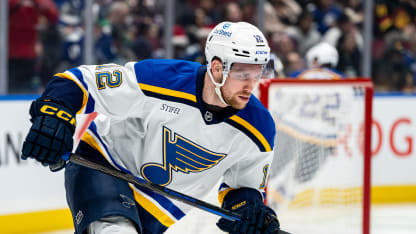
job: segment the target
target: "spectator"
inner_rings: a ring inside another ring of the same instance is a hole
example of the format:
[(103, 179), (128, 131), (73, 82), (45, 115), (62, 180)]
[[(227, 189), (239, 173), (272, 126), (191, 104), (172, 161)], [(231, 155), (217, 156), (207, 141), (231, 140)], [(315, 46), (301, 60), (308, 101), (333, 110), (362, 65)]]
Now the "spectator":
[(409, 71), (411, 72), (412, 76), (412, 83), (415, 84), (416, 84), (416, 31), (409, 36), (408, 42), (407, 40), (408, 46), (408, 48), (404, 48), (404, 63)]
[(172, 40), (174, 52), (174, 58), (184, 59), (186, 55), (186, 48), (189, 44), (189, 39), (183, 27), (179, 25), (174, 25), (173, 31), (173, 35)]
[[(43, 86), (56, 71), (82, 64), (84, 36), (82, 13), (85, 8), (83, 0), (8, 0), (11, 6), (20, 5), (10, 13), (11, 31), (9, 37), (10, 45), (9, 54), (10, 78), (10, 92), (31, 92), (39, 77)], [(289, 74), (295, 70), (305, 69), (303, 59), (307, 51), (320, 41), (327, 42), (339, 50), (339, 63), (336, 67), (348, 77), (360, 75), (363, 40), (360, 30), (362, 26), (364, 0), (267, 0), (264, 5), (264, 29), (267, 34), (272, 50), (283, 62), (285, 73)], [(160, 0), (145, 1), (141, 0), (95, 0), (93, 16), (96, 20), (94, 40), (95, 40), (94, 57), (98, 63), (106, 63), (112, 61), (119, 63), (129, 60), (140, 60), (146, 58), (163, 58), (165, 54), (163, 46), (162, 35), (164, 24), (164, 12), (166, 1)], [(416, 83), (416, 63), (415, 34), (411, 33), (416, 24), (416, 1), (410, 0), (393, 1), (389, 0), (376, 0), (374, 9), (375, 15), (374, 38), (372, 44), (373, 74), (371, 75), (376, 84), (387, 90), (409, 90), (408, 86)], [(204, 61), (204, 35), (220, 20), (235, 21), (244, 20), (255, 24), (257, 2), (252, 0), (177, 0), (175, 6), (176, 24), (183, 27), (182, 36), (175, 35), (174, 42), (175, 57), (200, 62)], [(15, 44), (34, 36), (21, 37), (24, 30), (15, 30), (16, 26), (27, 21), (32, 25), (31, 34), (39, 38), (33, 43), (25, 43), (24, 47)], [(55, 16), (44, 9), (32, 7), (54, 1), (59, 8), (60, 24), (55, 25), (53, 18), (58, 16), (55, 8)], [(22, 17), (15, 17), (28, 7), (38, 15), (35, 20), (26, 20), (32, 17), (30, 13)], [(396, 74), (395, 82), (384, 74), (389, 69)], [(399, 60), (405, 65), (404, 75), (398, 75)], [(25, 50), (26, 57), (17, 59), (13, 57)], [(387, 56), (392, 54), (395, 65), (384, 64), (392, 59)], [(182, 43), (177, 39), (188, 37), (188, 43)], [(401, 49), (393, 46), (396, 42), (401, 44)], [(29, 54), (27, 48), (37, 48), (32, 50)], [(411, 74), (410, 81), (407, 72)], [(398, 57), (397, 52), (403, 55)], [(11, 78), (17, 76), (21, 78)]]
[(403, 62), (404, 59), (403, 54), (398, 48), (393, 48), (386, 51), (382, 65), (381, 63), (381, 69), (380, 74), (381, 78), (377, 84), (377, 85), (381, 85), (387, 87), (387, 90), (392, 91), (411, 91), (413, 88), (413, 82), (411, 73), (409, 69)]
[(363, 22), (364, 18), (363, 5), (363, 1), (359, 0), (344, 0), (344, 4), (343, 9), (344, 14), (348, 15), (348, 16), (354, 24), (359, 25), (361, 25)]
[(339, 39), (337, 47), (340, 55), (339, 64), (338, 62), (337, 69), (340, 71), (347, 77), (358, 77), (361, 73), (361, 51), (355, 37), (356, 35), (352, 32), (347, 32)]
[(242, 21), (242, 12), (241, 8), (238, 3), (234, 2), (230, 2), (225, 5), (223, 15), (224, 21), (237, 22)]
[(274, 8), (279, 19), (279, 21), (286, 25), (294, 25), (298, 20), (298, 16), (302, 13), (302, 9), (296, 1), (292, 0), (272, 0), (270, 1)]
[(216, 0), (200, 0), (200, 8), (204, 11), (207, 18), (207, 23), (210, 24), (215, 24), (215, 23), (220, 21), (220, 14), (216, 8)]
[(243, 21), (249, 22), (254, 24), (255, 22), (255, 18), (256, 6), (255, 1), (251, 0), (243, 0), (241, 5)]
[(276, 54), (280, 59), (285, 60), (290, 52), (297, 52), (296, 41), (286, 33), (274, 33), (271, 40), (271, 46), (272, 52)]
[(9, 0), (9, 29), (8, 33), (9, 49), (8, 60), (9, 72), (9, 93), (28, 93), (33, 92), (33, 82), (36, 74), (35, 67), (39, 50), (36, 51), (38, 40), (38, 33), (36, 28), (38, 24), (40, 16), (45, 16), (45, 21), (50, 25), (55, 25), (58, 20), (58, 13), (55, 3), (51, 0)]
[(284, 74), (291, 74), (297, 71), (305, 69), (305, 63), (302, 57), (299, 53), (295, 52), (290, 52), (287, 56), (285, 61), (283, 61), (284, 65), (283, 64), (284, 70)]
[(52, 76), (56, 73), (62, 57), (62, 37), (60, 33), (57, 25), (49, 25), (46, 20), (45, 17), (41, 17), (39, 29), (39, 39), (42, 49), (39, 55), (38, 63), (39, 70), (38, 74), (40, 79), (41, 85), (41, 89), (46, 86)]
[(307, 50), (319, 42), (321, 38), (321, 35), (317, 30), (313, 20), (314, 19), (312, 14), (306, 11), (304, 11), (300, 16), (296, 25), (292, 26), (287, 29), (287, 33), (293, 37), (298, 43), (298, 51), (299, 51), (301, 55), (305, 55)]
[(342, 11), (335, 3), (334, 0), (316, 0), (316, 4), (312, 4), (308, 5), (309, 10), (313, 13), (314, 17), (315, 20), (318, 25), (318, 31), (322, 34), (323, 34), (331, 27), (335, 24), (337, 19), (341, 15)]
[(270, 2), (266, 2), (264, 6), (265, 15), (264, 16), (265, 18), (264, 25), (266, 32), (271, 34), (276, 33), (281, 33), (286, 29), (286, 25), (281, 22), (280, 21), (277, 15), (275, 8), (271, 4)]
[[(101, 40), (104, 45), (100, 47), (96, 43), (96, 48), (100, 50), (104, 56), (104, 61), (101, 61), (106, 63), (113, 60), (113, 63), (116, 57), (122, 65), (131, 55), (128, 47), (127, 34), (129, 28), (128, 26), (127, 19), (129, 15), (129, 6), (126, 2), (122, 1), (119, 1), (111, 3), (108, 15), (107, 17), (109, 29), (101, 31), (101, 34), (97, 35), (98, 40)], [(107, 48), (111, 46), (112, 52)]]
[(189, 27), (192, 23), (194, 18), (194, 14), (195, 8), (192, 7), (188, 0), (176, 0), (175, 3), (175, 13), (176, 23), (185, 27)]
[(364, 40), (361, 34), (354, 23), (352, 21), (349, 16), (345, 14), (341, 14), (337, 21), (336, 25), (332, 26), (322, 37), (322, 41), (326, 42), (335, 47), (338, 45), (338, 41), (343, 35), (344, 34), (352, 34), (356, 43), (360, 50), (362, 49), (364, 42)]
[(143, 24), (141, 24), (136, 27), (136, 31), (134, 33), (135, 35), (130, 46), (135, 56), (135, 59), (138, 61), (145, 59), (152, 58), (152, 50), (151, 37), (152, 39), (151, 30), (151, 25)]
[(64, 3), (62, 6), (59, 18), (60, 23), (60, 30), (63, 38), (62, 45), (62, 56), (60, 64), (58, 69), (61, 70), (69, 69), (70, 67), (77, 66), (82, 64), (83, 54), (83, 43), (84, 31), (81, 26), (81, 17), (79, 14), (78, 8), (68, 3)]

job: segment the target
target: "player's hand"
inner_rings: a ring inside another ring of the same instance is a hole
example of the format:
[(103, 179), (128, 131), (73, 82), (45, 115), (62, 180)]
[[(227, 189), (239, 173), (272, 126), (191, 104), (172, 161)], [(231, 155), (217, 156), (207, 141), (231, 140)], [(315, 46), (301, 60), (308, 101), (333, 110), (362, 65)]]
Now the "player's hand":
[(231, 234), (270, 234), (279, 233), (280, 225), (275, 213), (272, 209), (265, 205), (262, 201), (258, 200), (244, 200), (237, 203), (232, 203), (225, 207), (223, 207), (238, 213), (242, 215), (242, 220), (238, 221), (232, 221), (222, 218), (218, 221), (217, 226), (222, 230)]
[[(43, 166), (53, 165), (57, 163), (65, 153), (69, 153), (72, 151), (73, 143), (73, 135), (75, 131), (76, 122), (75, 121), (75, 115), (71, 108), (67, 107), (64, 103), (47, 97), (42, 97), (31, 103), (30, 112), (32, 125), (23, 145), (21, 159), (33, 158), (42, 163)], [(55, 168), (58, 169), (63, 168), (65, 164), (63, 164), (61, 168)]]

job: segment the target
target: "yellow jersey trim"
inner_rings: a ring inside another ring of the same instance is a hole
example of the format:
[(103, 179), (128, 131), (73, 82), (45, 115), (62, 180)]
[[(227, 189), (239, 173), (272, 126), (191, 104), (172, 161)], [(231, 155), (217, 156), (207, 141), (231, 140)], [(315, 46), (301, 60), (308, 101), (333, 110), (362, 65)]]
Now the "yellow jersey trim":
[(230, 191), (235, 190), (232, 188), (228, 188), (224, 190), (219, 192), (218, 195), (218, 201), (220, 202), (221, 206), (223, 202), (225, 197)]
[(161, 94), (169, 96), (177, 97), (189, 100), (196, 103), (196, 97), (195, 95), (179, 91), (168, 89), (150, 85), (139, 83), (139, 87), (143, 90)]
[(81, 140), (85, 142), (89, 145), (94, 149), (100, 152), (100, 153), (104, 158), (105, 153), (104, 152), (95, 140), (87, 130), (83, 135), (81, 139)]
[(80, 114), (82, 110), (83, 110), (87, 103), (88, 99), (88, 93), (82, 85), (81, 85), (73, 78), (68, 74), (64, 73), (58, 73), (53, 76), (57, 76), (59, 77), (68, 79), (74, 82), (79, 86), (83, 93), (83, 99), (81, 108), (77, 112), (77, 114)]
[(255, 127), (245, 120), (240, 117), (236, 115), (234, 115), (229, 118), (247, 129), (250, 132), (259, 140), (265, 149), (266, 152), (270, 152), (271, 151), (271, 147), (267, 140), (265, 138)]
[(175, 223), (175, 221), (164, 212), (151, 201), (149, 200), (144, 196), (135, 190), (134, 185), (133, 187), (130, 183), (129, 185), (133, 192), (134, 196), (135, 199), (137, 203), (155, 218), (163, 225), (167, 227), (169, 227)]

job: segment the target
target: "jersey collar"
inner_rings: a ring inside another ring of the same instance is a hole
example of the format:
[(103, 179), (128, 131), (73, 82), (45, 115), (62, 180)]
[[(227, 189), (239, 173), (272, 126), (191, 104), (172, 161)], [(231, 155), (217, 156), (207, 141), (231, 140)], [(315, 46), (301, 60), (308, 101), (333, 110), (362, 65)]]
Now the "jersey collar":
[(202, 93), (204, 82), (204, 80), (205, 74), (207, 70), (207, 66), (202, 66), (198, 69), (197, 73), (196, 90), (197, 108), (201, 111), (201, 116), (206, 124), (208, 125), (215, 124), (222, 122), (232, 116), (236, 114), (239, 110), (234, 108), (230, 106), (228, 106), (224, 108), (214, 108), (203, 101), (202, 97)]

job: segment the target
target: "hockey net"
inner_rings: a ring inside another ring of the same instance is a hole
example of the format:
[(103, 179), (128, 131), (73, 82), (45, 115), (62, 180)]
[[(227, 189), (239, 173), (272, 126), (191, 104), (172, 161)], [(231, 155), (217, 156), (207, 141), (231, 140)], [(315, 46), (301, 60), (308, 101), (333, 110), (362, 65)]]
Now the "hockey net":
[(371, 116), (373, 89), (371, 81), (366, 79), (336, 80), (282, 80), (272, 79), (261, 82), (259, 96), (264, 105), (268, 108), (275, 119), (277, 131), (275, 146), (275, 155), (269, 177), (267, 201), (269, 206), (276, 210), (283, 228), (292, 233), (300, 234), (304, 233), (311, 234), (356, 233), (369, 234), (369, 229), (371, 142)]

